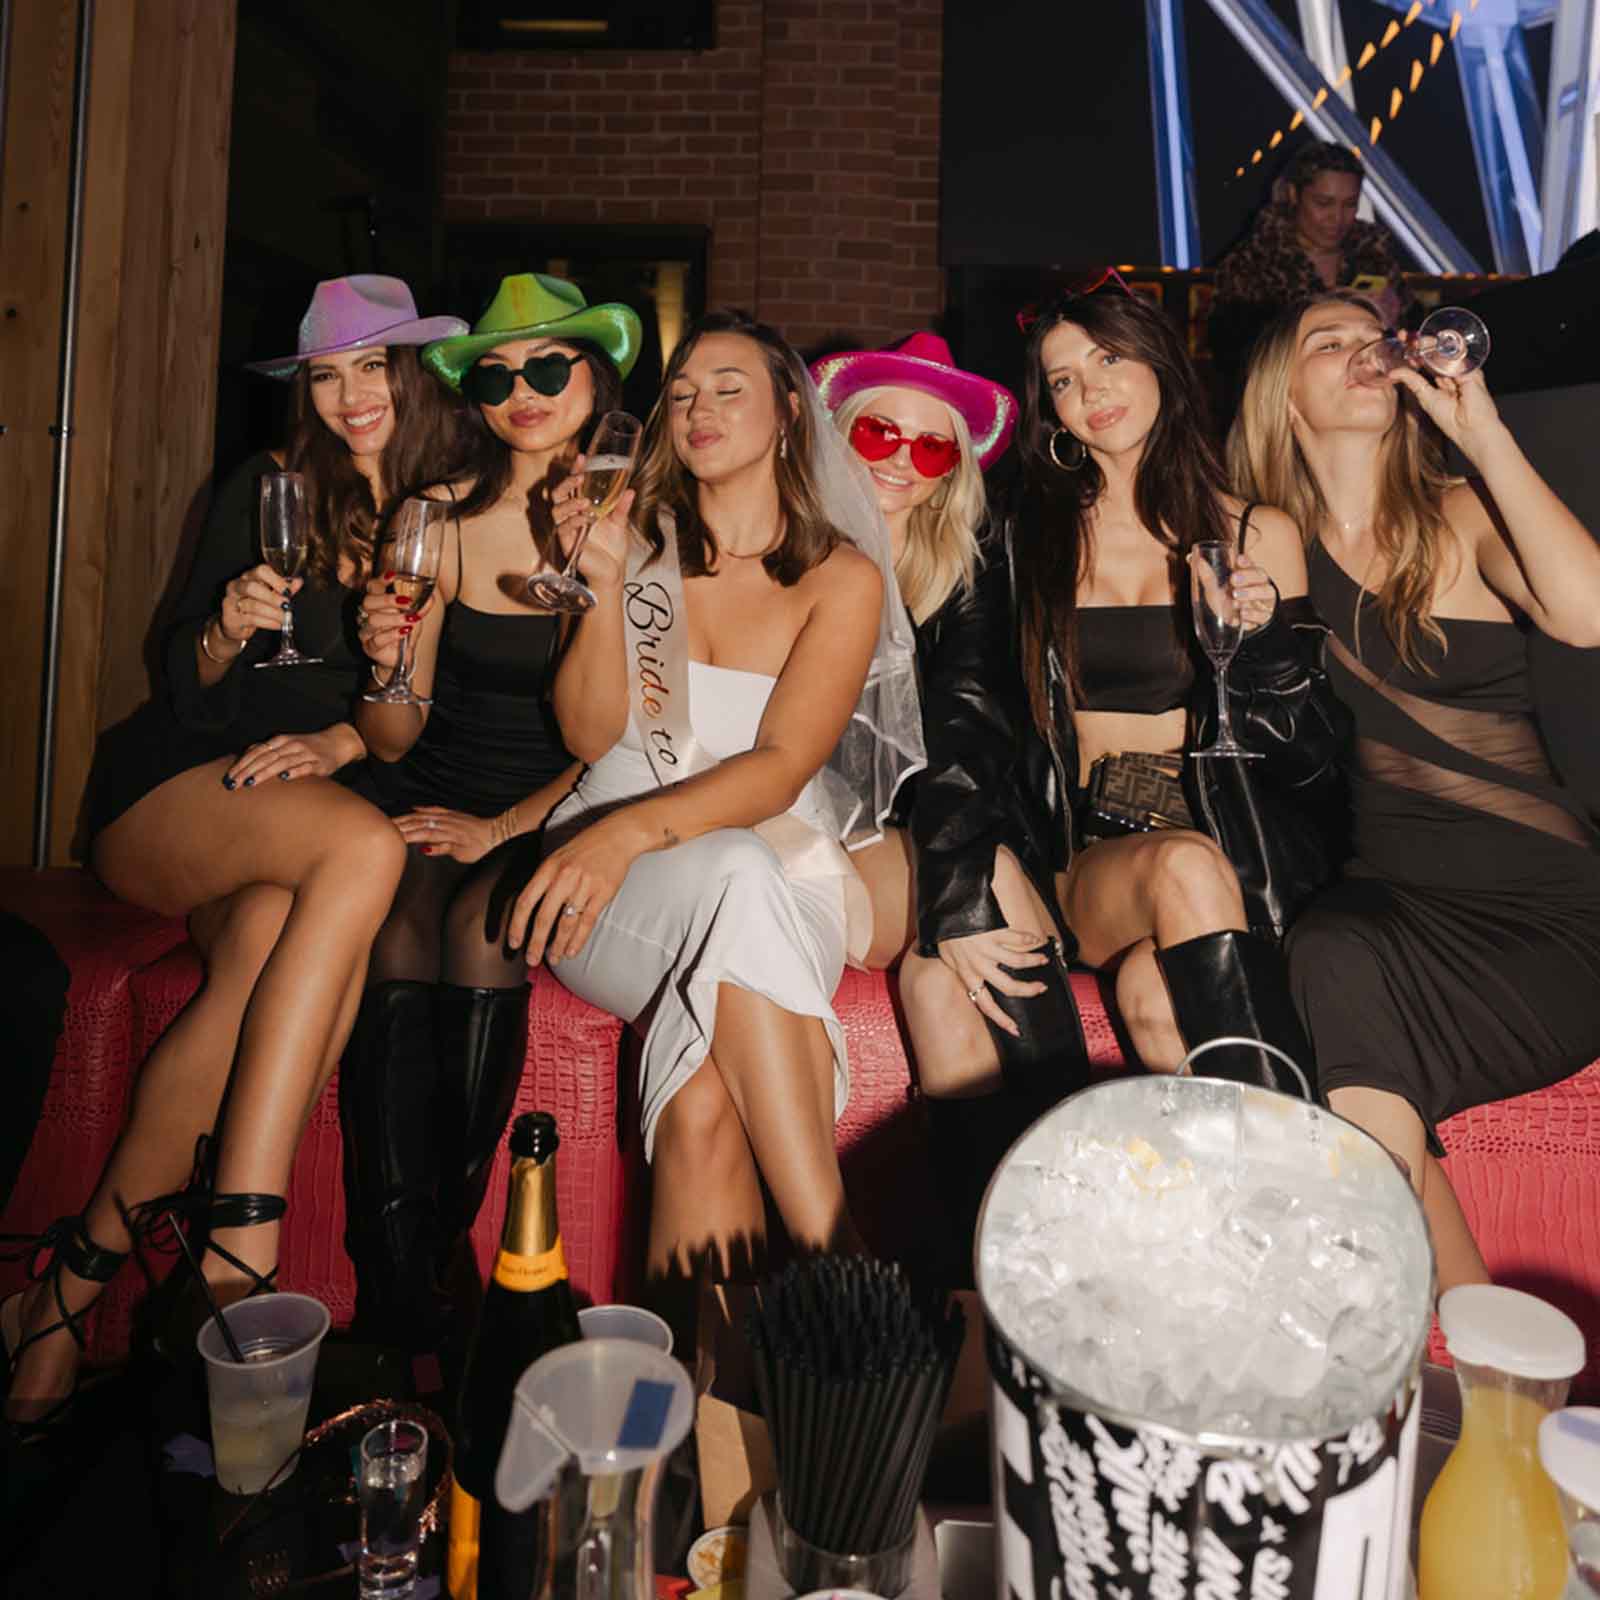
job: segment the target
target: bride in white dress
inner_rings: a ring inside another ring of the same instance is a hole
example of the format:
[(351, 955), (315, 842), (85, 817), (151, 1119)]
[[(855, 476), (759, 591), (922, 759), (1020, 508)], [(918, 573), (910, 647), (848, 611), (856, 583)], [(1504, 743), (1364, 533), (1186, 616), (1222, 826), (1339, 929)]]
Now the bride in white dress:
[[(553, 704), (568, 748), (591, 766), (547, 826), (545, 858), (512, 909), (509, 935), (581, 997), (622, 1017), (642, 1036), (640, 1105), (654, 1182), (648, 1268), (666, 1278), (760, 1240), (764, 1215), (759, 1171), (793, 1240), (802, 1247), (854, 1248), (832, 1132), (850, 1086), (843, 1035), (830, 1003), (849, 950), (864, 950), (871, 913), (841, 842), (872, 834), (896, 781), (920, 762), (909, 625), (876, 559), (881, 526), (869, 494), (843, 460), (802, 362), (777, 334), (734, 313), (705, 318), (675, 350), (645, 447), (637, 491), (591, 531), (580, 560), (598, 604), (579, 624), (554, 682)], [(566, 536), (587, 512), (575, 496), (556, 508)], [(711, 1125), (736, 1115), (742, 1139)]]

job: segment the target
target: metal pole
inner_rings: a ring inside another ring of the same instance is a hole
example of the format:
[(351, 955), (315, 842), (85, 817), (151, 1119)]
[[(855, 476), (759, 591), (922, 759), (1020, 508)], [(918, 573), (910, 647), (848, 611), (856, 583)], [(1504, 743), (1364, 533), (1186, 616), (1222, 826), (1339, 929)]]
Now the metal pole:
[(81, 271), (83, 199), (87, 150), (87, 130), (94, 10), (94, 0), (80, 0), (66, 249), (66, 276), (63, 308), (57, 421), (51, 430), (56, 442), (48, 552), (48, 568), (34, 838), (34, 867), (48, 865), (54, 776), (54, 748), (61, 644), (62, 602), (67, 526), (68, 489), (75, 380), (75, 360)]

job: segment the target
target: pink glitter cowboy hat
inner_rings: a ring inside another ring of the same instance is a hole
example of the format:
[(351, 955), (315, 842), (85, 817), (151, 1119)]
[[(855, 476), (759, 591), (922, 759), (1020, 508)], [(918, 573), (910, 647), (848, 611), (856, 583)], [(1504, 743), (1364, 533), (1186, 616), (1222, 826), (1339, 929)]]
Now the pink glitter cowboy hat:
[(319, 356), (374, 346), (402, 345), (417, 346), (466, 332), (467, 323), (451, 316), (419, 317), (410, 288), (400, 279), (381, 275), (360, 274), (319, 282), (299, 328), (297, 353), (293, 356), (248, 364), (249, 369), (277, 379), (289, 379), (301, 363)]
[(822, 401), (830, 412), (836, 411), (852, 394), (877, 387), (906, 387), (928, 392), (960, 415), (968, 427), (980, 467), (987, 469), (1006, 450), (1018, 417), (1018, 404), (1012, 393), (1002, 385), (955, 366), (947, 342), (932, 332), (918, 332), (896, 345), (877, 351), (846, 352), (821, 359), (810, 368)]

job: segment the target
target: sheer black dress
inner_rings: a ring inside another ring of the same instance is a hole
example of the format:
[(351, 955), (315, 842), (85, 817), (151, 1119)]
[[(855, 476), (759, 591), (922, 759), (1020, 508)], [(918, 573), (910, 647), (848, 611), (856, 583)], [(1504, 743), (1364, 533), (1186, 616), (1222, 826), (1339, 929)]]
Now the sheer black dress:
[(1552, 771), (1541, 743), (1529, 686), (1526, 636), (1515, 623), (1439, 618), (1449, 648), (1421, 639), (1424, 672), (1412, 672), (1398, 658), (1375, 603), (1319, 544), (1310, 551), (1310, 593), (1331, 632), (1327, 663), (1334, 686), (1355, 714), (1357, 737), (1351, 776), (1354, 853), (1342, 876), (1294, 925), (1288, 943), (1293, 990), (1314, 1044), (1323, 1088), (1368, 1087), (1399, 1094), (1418, 1110), (1438, 1155), (1437, 1123), (1466, 1108), (1554, 1084), (1600, 1056), (1600, 843), (1580, 801)]

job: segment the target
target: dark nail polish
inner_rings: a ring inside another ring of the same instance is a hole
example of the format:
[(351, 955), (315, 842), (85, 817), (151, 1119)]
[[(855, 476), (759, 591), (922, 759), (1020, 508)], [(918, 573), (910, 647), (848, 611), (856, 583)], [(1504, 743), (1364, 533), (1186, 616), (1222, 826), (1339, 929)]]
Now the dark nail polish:
[(281, 609), (285, 612), (289, 612), (291, 609), (291, 605), (289, 600), (286, 598), (281, 601)]
[(226, 790), (233, 791), (236, 787), (236, 781), (230, 776), (224, 775), (221, 781), (223, 786)]
[(289, 772), (286, 770), (281, 770), (277, 773), (277, 777), (281, 780), (287, 781), (290, 776)]
[(244, 787), (252, 787), (255, 782), (255, 778), (253, 775), (244, 779)]

